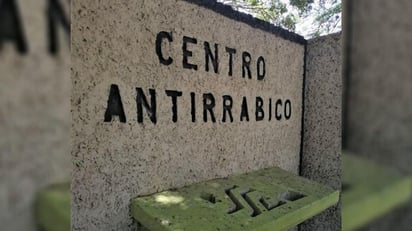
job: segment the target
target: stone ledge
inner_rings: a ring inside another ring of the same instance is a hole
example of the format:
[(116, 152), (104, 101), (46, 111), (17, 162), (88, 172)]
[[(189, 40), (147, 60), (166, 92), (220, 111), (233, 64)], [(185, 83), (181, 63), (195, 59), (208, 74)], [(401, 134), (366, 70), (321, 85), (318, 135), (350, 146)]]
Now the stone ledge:
[(41, 230), (46, 231), (66, 231), (70, 230), (70, 183), (62, 183), (49, 186), (37, 194), (35, 204), (35, 216), (36, 222)]
[(398, 207), (406, 204), (412, 195), (412, 180), (410, 177), (402, 176), (395, 171), (378, 165), (365, 159), (344, 153), (343, 158), (343, 182), (342, 205), (342, 230), (346, 231), (355, 230), (363, 226)]
[(226, 230), (286, 230), (294, 227), (308, 218), (312, 217), (337, 203), (339, 199), (339, 192), (319, 184), (297, 176), (278, 168), (270, 168), (251, 173), (199, 183), (185, 187), (136, 198), (131, 202), (131, 214), (136, 220), (149, 230), (163, 231), (170, 230), (200, 230)]

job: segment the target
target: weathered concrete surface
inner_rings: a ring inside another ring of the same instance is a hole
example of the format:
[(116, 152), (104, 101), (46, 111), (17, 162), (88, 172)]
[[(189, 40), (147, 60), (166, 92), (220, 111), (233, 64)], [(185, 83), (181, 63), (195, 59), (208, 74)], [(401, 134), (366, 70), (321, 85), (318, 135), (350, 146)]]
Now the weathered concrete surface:
[[(337, 190), (341, 190), (341, 154), (342, 92), (342, 60), (341, 37), (340, 33), (309, 40), (307, 46), (306, 59), (305, 95), (304, 116), (303, 147), (300, 174), (305, 177), (331, 187)], [(338, 205), (330, 209), (301, 225), (300, 230), (341, 230), (340, 203)]]
[(48, 49), (46, 7), (48, 1), (16, 1), (28, 47), (28, 52), (24, 55), (19, 54), (16, 50), (13, 43), (6, 41), (0, 52), (0, 160), (0, 218), (1, 230), (25, 230), (30, 231), (35, 229), (32, 209), (34, 194), (45, 185), (67, 179), (70, 175), (70, 104), (69, 100), (71, 84), (69, 74), (70, 61), (68, 40), (61, 29), (59, 36), (60, 50), (56, 56), (49, 55)]
[[(406, 174), (411, 174), (412, 152), (412, 108), (411, 104), (412, 94), (412, 55), (410, 47), (412, 47), (412, 2), (407, 0), (391, 1), (380, 0), (372, 2), (363, 0), (349, 1), (351, 10), (347, 18), (347, 22), (350, 29), (349, 46), (347, 109), (346, 113), (345, 138), (346, 148), (352, 152), (369, 158), (386, 166), (395, 168)], [(412, 218), (412, 206), (401, 208), (398, 212), (391, 214), (371, 225), (367, 230), (410, 230), (410, 222)]]
[[(75, 0), (72, 5), (72, 81), (73, 85), (72, 100), (73, 125), (72, 130), (72, 155), (74, 168), (72, 186), (72, 230), (132, 230), (135, 226), (129, 215), (129, 200), (138, 196), (209, 179), (260, 169), (271, 166), (277, 166), (298, 175), (300, 146), (304, 49), (304, 40), (300, 43), (273, 34), (186, 1), (130, 1), (98, 0), (86, 1)], [(157, 121), (154, 125), (143, 107), (143, 123), (139, 123), (137, 117), (138, 106), (136, 88), (142, 88), (150, 106), (149, 88), (156, 90), (157, 112)], [(213, 70), (205, 71), (205, 52), (203, 47), (206, 40), (214, 50), (214, 43), (219, 43), (219, 74), (215, 74)], [(107, 105), (115, 105), (120, 112), (119, 100), (108, 100), (112, 83), (118, 86), (125, 115), (124, 120), (116, 116), (105, 121)], [(290, 98), (292, 114), (289, 120), (285, 120), (285, 114), (278, 122), (273, 111), (269, 122), (269, 97), (272, 101), (273, 109), (278, 98), (284, 102)], [(203, 121), (202, 93), (213, 93), (216, 100), (215, 114), (216, 122), (212, 123), (208, 112), (208, 122)], [(188, 43), (187, 49), (193, 52), (193, 56), (188, 58), (189, 63), (199, 65), (197, 70), (183, 68), (183, 36), (197, 38), (197, 44)], [(160, 48), (165, 60), (173, 57), (173, 63), (169, 65), (161, 64), (156, 53), (156, 37), (160, 31), (170, 32), (173, 42), (163, 39)], [(233, 99), (233, 123), (222, 121), (222, 95), (230, 95)], [(248, 50), (252, 57), (252, 79), (242, 78), (241, 53)], [(182, 90), (182, 96), (178, 98), (178, 117), (176, 123), (172, 122), (172, 99), (165, 94), (165, 90)], [(265, 117), (263, 121), (255, 121), (255, 96), (264, 98)], [(256, 79), (256, 60), (262, 55), (266, 63), (266, 77), (261, 81)], [(248, 99), (250, 122), (240, 121), (241, 105), (243, 95)], [(229, 76), (228, 54), (225, 50), (225, 46), (236, 49), (233, 62), (233, 76)], [(196, 121), (192, 122), (190, 92), (196, 93)], [(244, 20), (238, 13), (230, 12), (233, 18)], [(192, 1), (202, 5), (202, 1)]]

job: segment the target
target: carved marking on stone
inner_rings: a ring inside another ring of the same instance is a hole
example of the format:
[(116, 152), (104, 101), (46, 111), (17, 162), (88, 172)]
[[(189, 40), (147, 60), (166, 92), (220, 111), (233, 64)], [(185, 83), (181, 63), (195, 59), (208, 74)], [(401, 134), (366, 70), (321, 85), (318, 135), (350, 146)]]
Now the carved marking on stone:
[[(243, 209), (250, 209), (250, 216), (254, 217), (259, 215), (266, 211), (270, 211), (285, 204), (293, 202), (301, 199), (307, 196), (297, 192), (289, 191), (283, 192), (272, 198), (266, 197), (261, 196), (257, 190), (248, 188), (246, 189), (240, 189), (238, 185), (234, 185), (224, 190), (224, 191), (228, 199), (232, 202), (232, 206), (227, 210), (226, 214), (233, 214)], [(214, 195), (210, 193), (202, 193), (201, 198), (209, 202), (214, 204), (222, 201)]]

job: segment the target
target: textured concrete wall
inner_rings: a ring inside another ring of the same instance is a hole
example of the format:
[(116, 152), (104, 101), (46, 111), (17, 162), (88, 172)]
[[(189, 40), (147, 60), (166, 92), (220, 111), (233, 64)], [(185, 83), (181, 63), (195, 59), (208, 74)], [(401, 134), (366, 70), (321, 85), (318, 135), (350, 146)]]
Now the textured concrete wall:
[[(304, 40), (300, 37), (239, 14), (226, 7), (215, 5), (215, 11), (208, 8), (203, 4), (215, 4), (210, 1), (133, 1), (127, 2), (110, 0), (77, 1), (72, 4), (72, 82), (73, 142), (72, 153), (74, 170), (72, 185), (72, 230), (131, 230), (135, 226), (129, 215), (129, 200), (138, 196), (213, 178), (222, 177), (272, 166), (278, 166), (298, 175), (301, 135), (301, 122), (304, 58)], [(139, 95), (136, 88), (141, 88), (150, 105), (149, 88), (156, 90), (156, 125), (150, 120), (147, 111), (152, 105), (143, 106), (142, 123), (139, 122)], [(212, 68), (206, 72), (204, 42), (209, 42), (213, 52), (215, 43), (218, 44), (219, 66), (217, 75)], [(217, 101), (214, 110), (216, 122), (211, 122), (210, 112), (206, 112), (209, 120), (204, 122), (203, 93), (212, 93)], [(242, 51), (248, 51), (252, 57), (252, 79), (242, 78)], [(223, 95), (230, 95), (233, 100), (233, 122), (223, 121)], [(183, 93), (177, 99), (177, 120), (173, 122), (172, 98), (165, 94), (165, 90), (177, 90)], [(257, 96), (263, 97), (265, 116), (261, 122), (256, 120), (255, 102)], [(257, 80), (257, 62), (259, 55), (265, 59), (266, 73), (263, 80)], [(240, 121), (243, 96), (248, 100), (250, 121)], [(229, 76), (229, 57), (225, 47), (234, 48), (232, 76)], [(184, 65), (184, 49), (193, 52), (186, 63), (197, 64), (197, 70), (191, 65)], [(192, 109), (191, 92), (195, 93), (195, 122), (192, 121)], [(162, 30), (164, 36), (156, 51), (156, 39)], [(288, 98), (291, 103), (291, 114), (284, 111)], [(192, 38), (185, 49), (184, 36), (196, 38), (196, 43)], [(276, 103), (279, 98), (282, 102), (276, 119)], [(270, 119), (269, 98), (272, 99), (272, 115)], [(159, 54), (165, 57), (159, 59)]]
[(50, 55), (48, 49), (46, 10), (46, 1), (21, 0), (17, 2), (23, 28), (28, 47), (27, 53), (23, 55), (19, 54), (11, 42), (5, 42), (0, 52), (0, 129), (1, 133), (0, 142), (0, 205), (0, 218), (1, 230), (34, 230), (35, 226), (33, 219), (33, 198), (36, 191), (50, 183), (68, 179), (70, 175), (70, 104), (69, 100), (71, 84), (69, 74), (70, 61), (68, 40), (63, 31), (59, 31), (60, 52), (55, 56)]
[[(301, 167), (301, 175), (307, 178), (329, 186), (337, 190), (341, 190), (341, 149), (342, 97), (342, 59), (341, 38), (341, 34), (333, 34), (308, 41), (306, 55), (306, 65), (304, 119), (303, 144)], [(301, 230), (341, 230), (340, 204), (339, 204), (301, 225)]]
[[(412, 44), (412, 2), (408, 0), (389, 1), (381, 0), (371, 2), (366, 0), (348, 1), (350, 9), (347, 19), (349, 40), (348, 42), (349, 48), (347, 104), (345, 138), (346, 148), (359, 155), (365, 156), (384, 165), (398, 169), (406, 174), (411, 174), (412, 152), (412, 106), (411, 102), (412, 96), (412, 54), (411, 50)], [(389, 214), (387, 218), (381, 219), (367, 229), (374, 230), (410, 230), (410, 222), (412, 218), (412, 207), (408, 208), (403, 208), (398, 212)]]

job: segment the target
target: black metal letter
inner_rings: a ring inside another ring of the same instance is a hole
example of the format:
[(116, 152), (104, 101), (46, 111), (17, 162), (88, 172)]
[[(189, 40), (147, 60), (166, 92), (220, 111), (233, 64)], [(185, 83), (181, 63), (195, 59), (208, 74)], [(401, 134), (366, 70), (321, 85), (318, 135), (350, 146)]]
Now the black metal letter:
[(246, 97), (243, 97), (242, 105), (241, 106), (241, 110), (240, 121), (243, 121), (245, 117), (246, 121), (249, 121), (249, 117), (248, 110), (247, 101)]
[(187, 48), (187, 44), (190, 43), (197, 44), (197, 39), (195, 38), (193, 38), (185, 36), (183, 38), (183, 44), (182, 48), (183, 52), (183, 67), (187, 69), (192, 69), (197, 70), (197, 65), (193, 64), (190, 64), (188, 61), (188, 57), (192, 57), (192, 51), (189, 51)]
[(213, 66), (214, 71), (217, 75), (218, 71), (218, 63), (219, 65), (218, 58), (218, 44), (214, 44), (214, 56), (212, 53), (209, 43), (205, 41), (204, 43), (205, 55), (205, 71), (208, 72), (209, 72), (209, 59), (211, 59)]
[(58, 34), (57, 27), (57, 23), (59, 23), (60, 22), (66, 34), (68, 39), (67, 39), (69, 46), (70, 44), (70, 24), (69, 17), (66, 17), (65, 13), (59, 0), (49, 0), (47, 11), (48, 28), (49, 46), (49, 52), (53, 55), (57, 53), (58, 49), (58, 40), (57, 36)]
[(151, 98), (151, 103), (150, 107), (142, 89), (140, 88), (136, 88), (137, 94), (136, 100), (137, 106), (137, 117), (138, 123), (143, 123), (143, 107), (145, 108), (152, 123), (156, 124), (157, 120), (156, 115), (156, 93), (154, 89), (149, 89), (149, 91)]
[(120, 122), (125, 123), (126, 121), (126, 117), (124, 111), (122, 102), (119, 90), (118, 85), (112, 84), (110, 88), (110, 89), (109, 97), (107, 103), (107, 108), (104, 117), (104, 122), (111, 122), (113, 118), (113, 116), (118, 116), (120, 121)]
[(229, 55), (229, 68), (228, 75), (231, 76), (232, 76), (233, 72), (233, 54), (237, 53), (236, 52), (236, 49), (231, 48), (227, 47), (226, 46), (226, 51)]
[(257, 79), (259, 80), (263, 80), (265, 76), (266, 72), (265, 67), (265, 61), (263, 57), (261, 55), (257, 60)]
[(207, 122), (207, 113), (209, 110), (209, 114), (210, 112), (212, 122), (215, 123), (216, 121), (214, 114), (213, 109), (215, 106), (215, 100), (214, 96), (210, 93), (205, 93), (207, 94), (203, 94), (203, 118), (204, 122)]
[(282, 100), (280, 99), (278, 99), (275, 104), (275, 117), (277, 120), (281, 120), (282, 116), (281, 114), (278, 114), (278, 105), (282, 106)]
[(177, 108), (177, 97), (178, 97), (182, 96), (182, 92), (170, 90), (166, 90), (166, 95), (171, 97), (172, 99), (172, 120), (173, 122), (177, 122), (178, 117)]
[(289, 120), (291, 116), (292, 110), (291, 106), (291, 102), (290, 100), (286, 100), (284, 106), (284, 115), (286, 120)]
[(20, 54), (25, 54), (28, 50), (25, 37), (23, 33), (23, 30), (19, 15), (17, 4), (15, 0), (0, 0), (0, 50), (2, 47), (4, 41), (8, 40), (14, 43), (17, 50)]
[(271, 121), (272, 117), (272, 100), (273, 99), (269, 98), (269, 121)]
[(159, 62), (165, 65), (169, 65), (172, 64), (173, 60), (170, 56), (166, 60), (164, 57), (162, 51), (162, 43), (163, 39), (167, 39), (169, 42), (173, 42), (173, 39), (172, 34), (164, 31), (162, 31), (158, 33), (156, 37), (156, 53), (159, 59)]
[(242, 77), (245, 78), (246, 72), (247, 70), (248, 78), (250, 79), (252, 78), (250, 69), (251, 57), (250, 53), (247, 52), (243, 52), (242, 55)]
[(193, 92), (190, 93), (191, 99), (191, 112), (192, 122), (195, 122), (196, 120), (196, 114), (195, 99), (195, 93)]
[(222, 122), (226, 122), (226, 112), (228, 113), (230, 120), (231, 124), (233, 122), (233, 118), (231, 110), (232, 110), (233, 102), (232, 97), (228, 95), (224, 95), (223, 97), (222, 95), (223, 101), (223, 115)]
[(256, 121), (260, 121), (264, 119), (263, 103), (263, 99), (260, 97), (256, 97), (256, 109), (255, 113)]

